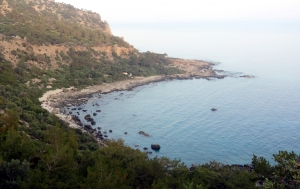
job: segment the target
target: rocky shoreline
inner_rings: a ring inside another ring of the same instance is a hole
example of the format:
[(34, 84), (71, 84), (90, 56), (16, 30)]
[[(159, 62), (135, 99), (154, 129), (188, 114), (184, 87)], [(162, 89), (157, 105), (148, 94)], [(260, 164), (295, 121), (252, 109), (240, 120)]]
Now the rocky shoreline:
[(73, 87), (48, 91), (39, 99), (43, 108), (54, 114), (69, 125), (72, 128), (80, 129), (84, 132), (91, 133), (94, 137), (101, 145), (105, 145), (105, 139), (103, 134), (100, 130), (94, 129), (92, 127), (83, 125), (77, 115), (72, 115), (64, 111), (64, 107), (79, 106), (77, 105), (85, 104), (94, 94), (98, 93), (100, 95), (97, 97), (101, 98), (101, 94), (105, 94), (117, 91), (127, 90), (131, 90), (139, 86), (141, 86), (156, 82), (175, 80), (183, 80), (196, 78), (197, 79), (204, 79), (211, 80), (212, 78), (223, 79), (227, 75), (217, 75), (218, 70), (213, 70), (212, 67), (214, 64), (207, 62), (197, 60), (193, 60), (173, 59), (173, 66), (186, 71), (186, 74), (166, 75), (161, 75), (146, 77), (140, 77), (128, 78), (128, 80), (119, 81), (112, 83), (105, 83), (101, 85), (91, 86), (84, 89), (78, 89)]

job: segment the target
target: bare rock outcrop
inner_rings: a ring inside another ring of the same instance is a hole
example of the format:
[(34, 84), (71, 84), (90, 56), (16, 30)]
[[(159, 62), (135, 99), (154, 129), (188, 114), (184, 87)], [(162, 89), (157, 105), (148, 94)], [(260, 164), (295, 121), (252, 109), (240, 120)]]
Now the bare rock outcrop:
[(102, 22), (101, 26), (103, 31), (111, 35), (112, 35), (111, 29), (107, 21), (103, 21), (105, 22)]

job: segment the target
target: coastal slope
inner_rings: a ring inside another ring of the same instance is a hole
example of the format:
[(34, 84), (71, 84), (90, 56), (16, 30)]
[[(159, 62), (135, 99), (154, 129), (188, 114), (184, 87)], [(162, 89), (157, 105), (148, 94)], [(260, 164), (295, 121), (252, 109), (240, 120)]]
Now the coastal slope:
[[(264, 178), (271, 178), (275, 188), (282, 188), (282, 177), (289, 188), (293, 186), (299, 186), (298, 173), (294, 170), (297, 155), (293, 153), (281, 152), (273, 157), (280, 165), (275, 167), (270, 165), (264, 158), (254, 156), (252, 162), (253, 166), (227, 165), (213, 161), (204, 165), (188, 166), (176, 159), (172, 160), (166, 157), (150, 159), (146, 153), (126, 146), (122, 140), (108, 140), (104, 143), (83, 130), (78, 124), (74, 123), (74, 128), (70, 128), (72, 121), (72, 117), (60, 111), (62, 106), (86, 101), (89, 96), (94, 93), (129, 89), (141, 85), (162, 80), (216, 77), (211, 64), (201, 61), (176, 59), (168, 57), (164, 54), (149, 52), (140, 52), (122, 38), (112, 35), (105, 23), (98, 14), (85, 10), (77, 9), (70, 5), (58, 3), (52, 0), (0, 0), (0, 165), (0, 188), (156, 188), (255, 188), (255, 182)], [(285, 162), (289, 161), (288, 168)], [(284, 174), (290, 176), (284, 178)]]

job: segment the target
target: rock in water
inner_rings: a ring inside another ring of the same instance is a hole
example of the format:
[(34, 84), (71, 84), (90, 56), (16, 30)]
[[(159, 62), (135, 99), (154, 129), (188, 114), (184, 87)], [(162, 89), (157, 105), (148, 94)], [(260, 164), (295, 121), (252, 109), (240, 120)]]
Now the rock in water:
[(161, 148), (159, 144), (151, 144), (151, 149), (156, 150), (157, 151), (161, 149), (159, 148)]
[(91, 118), (90, 114), (86, 114), (88, 115), (84, 116), (84, 119), (87, 120)]
[(218, 110), (215, 108), (210, 109), (213, 111), (214, 111)]
[(139, 131), (139, 134), (147, 137), (151, 137), (149, 136), (151, 135), (143, 131)]
[(250, 78), (254, 78), (256, 76), (250, 75), (244, 75), (242, 76), (238, 76), (241, 77)]

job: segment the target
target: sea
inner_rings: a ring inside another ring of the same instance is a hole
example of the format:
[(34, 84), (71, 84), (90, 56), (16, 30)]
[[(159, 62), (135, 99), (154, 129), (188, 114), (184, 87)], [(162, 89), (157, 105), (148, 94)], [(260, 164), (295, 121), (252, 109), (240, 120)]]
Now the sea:
[[(94, 118), (97, 123), (94, 128), (101, 127), (102, 132), (106, 131), (109, 139), (124, 139), (124, 144), (144, 152), (144, 147), (148, 148), (150, 158), (157, 156), (180, 160), (187, 165), (208, 163), (212, 160), (226, 164), (249, 164), (254, 154), (258, 156), (263, 156), (273, 164), (272, 155), (284, 150), (300, 154), (300, 29), (293, 23), (254, 23), (242, 24), (230, 23), (226, 24), (214, 23), (174, 23), (168, 25), (150, 24), (122, 25), (110, 26), (118, 33), (142, 52), (148, 51), (160, 53), (167, 53), (169, 57), (206, 60), (215, 63), (214, 69), (224, 70), (223, 74), (229, 75), (224, 79), (215, 79), (211, 80), (201, 79), (162, 81), (138, 87), (130, 91), (120, 91), (102, 95), (99, 99), (97, 94), (82, 106), (91, 113), (101, 110)], [(158, 144), (162, 147), (158, 151), (151, 150), (151, 144)], [(243, 75), (253, 75), (254, 78), (238, 77)], [(139, 135), (140, 131), (147, 133), (151, 136)], [(211, 111), (214, 107), (218, 111)], [(80, 115), (84, 123), (83, 114)]]

